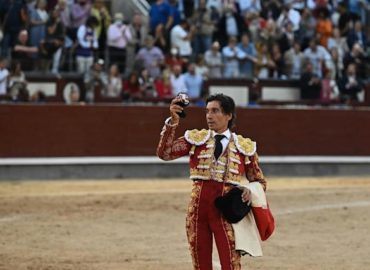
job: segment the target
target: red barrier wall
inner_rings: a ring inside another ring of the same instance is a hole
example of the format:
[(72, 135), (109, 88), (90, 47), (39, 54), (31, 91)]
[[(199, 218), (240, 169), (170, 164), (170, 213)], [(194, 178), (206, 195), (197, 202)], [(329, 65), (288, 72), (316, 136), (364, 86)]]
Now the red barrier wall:
[[(164, 119), (168, 116), (168, 107), (125, 106), (119, 105), (79, 106), (57, 105), (49, 104), (45, 105), (0, 105), (0, 157), (41, 157), (64, 156), (133, 156), (137, 155), (150, 156), (155, 155), (156, 147)], [(347, 155), (370, 156), (370, 109), (282, 109), (266, 108), (264, 109), (238, 109), (237, 116), (237, 132), (248, 136), (257, 141), (259, 155)], [(204, 108), (190, 107), (187, 111), (188, 116), (180, 125), (178, 135), (182, 134), (185, 129), (202, 128), (206, 127)]]

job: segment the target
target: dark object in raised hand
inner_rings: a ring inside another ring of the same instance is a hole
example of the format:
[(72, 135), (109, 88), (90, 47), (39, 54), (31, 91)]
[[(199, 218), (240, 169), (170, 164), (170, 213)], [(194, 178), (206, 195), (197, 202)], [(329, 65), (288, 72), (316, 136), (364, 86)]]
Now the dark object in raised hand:
[[(190, 102), (188, 97), (187, 94), (183, 93), (179, 93), (177, 97), (179, 97), (182, 99), (174, 104), (176, 104), (179, 105), (184, 108), (184, 107), (188, 106)], [(178, 114), (181, 118), (185, 118), (186, 116), (186, 114), (184, 110), (183, 111), (178, 113)]]

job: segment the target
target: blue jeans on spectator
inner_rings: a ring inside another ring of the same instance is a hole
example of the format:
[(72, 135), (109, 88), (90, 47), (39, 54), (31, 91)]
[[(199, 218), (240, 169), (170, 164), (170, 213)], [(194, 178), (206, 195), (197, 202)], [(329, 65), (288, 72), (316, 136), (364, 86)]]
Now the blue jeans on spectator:
[(197, 54), (204, 54), (211, 46), (212, 42), (212, 38), (211, 36), (203, 35), (195, 35), (194, 39), (193, 40), (193, 45), (194, 53)]

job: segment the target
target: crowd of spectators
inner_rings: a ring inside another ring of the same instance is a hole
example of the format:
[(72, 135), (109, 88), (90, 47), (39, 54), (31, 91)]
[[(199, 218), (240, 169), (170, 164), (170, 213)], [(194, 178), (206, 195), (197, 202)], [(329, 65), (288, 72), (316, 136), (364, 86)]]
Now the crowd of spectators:
[(205, 81), (211, 78), (284, 79), (300, 80), (301, 98), (325, 101), (362, 101), (364, 84), (369, 82), (370, 67), (369, 24), (370, 1), (336, 0), (208, 0), (151, 0), (148, 19), (137, 13), (127, 20), (121, 11), (111, 11), (105, 0), (0, 0), (0, 95), (9, 94), (16, 100), (28, 88), (24, 72), (35, 71), (58, 73), (62, 71), (82, 73), (86, 87), (85, 102), (94, 102), (95, 88), (99, 88), (103, 96), (120, 98), (126, 101), (139, 101), (147, 99), (168, 99), (181, 92), (187, 92), (190, 98), (195, 100), (205, 95), (203, 86)]

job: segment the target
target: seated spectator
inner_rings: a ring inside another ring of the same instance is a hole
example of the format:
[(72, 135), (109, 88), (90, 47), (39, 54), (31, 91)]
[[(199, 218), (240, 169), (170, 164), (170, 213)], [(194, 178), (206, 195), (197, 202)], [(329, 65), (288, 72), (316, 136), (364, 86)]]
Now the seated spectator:
[(18, 96), (19, 92), (21, 92), (23, 88), (27, 89), (27, 83), (24, 72), (22, 70), (21, 63), (16, 61), (12, 61), (11, 66), (9, 77), (9, 93), (12, 99), (12, 100), (16, 100), (17, 96)]
[(7, 94), (8, 82), (9, 76), (9, 72), (7, 68), (6, 69), (7, 63), (6, 58), (0, 57), (0, 95), (5, 95)]
[(220, 50), (220, 46), (219, 42), (215, 41), (212, 45), (210, 50), (206, 51), (205, 56), (205, 62), (209, 70), (209, 78), (220, 78), (222, 77), (223, 63), (222, 59), (222, 55), (219, 50)]
[(356, 72), (356, 66), (353, 62), (347, 66), (346, 72), (343, 76), (339, 84), (339, 88), (341, 96), (341, 99), (348, 102), (353, 101), (363, 101), (364, 99), (363, 94), (364, 90), (362, 81), (358, 76)]
[(301, 47), (300, 42), (296, 41), (295, 41), (292, 48), (287, 51), (284, 55), (285, 69), (285, 74), (291, 79), (299, 79), (301, 76), (302, 69), (304, 57), (303, 53), (301, 51)]
[(118, 66), (119, 65), (114, 64), (110, 66), (109, 70), (107, 86), (104, 89), (103, 95), (109, 97), (119, 97), (122, 91), (122, 80)]
[(330, 70), (331, 71), (330, 73), (332, 77), (332, 78), (338, 81), (342, 76), (344, 67), (343, 62), (343, 58), (340, 57), (338, 51), (337, 47), (333, 47), (330, 49), (330, 53), (332, 58), (333, 66)]
[(170, 54), (166, 56), (165, 61), (166, 66), (170, 69), (174, 69), (172, 68), (176, 65), (180, 65), (182, 67), (184, 67), (185, 63), (184, 59), (180, 57), (178, 49), (176, 47), (172, 47), (174, 48), (171, 48)]
[(170, 76), (171, 86), (173, 95), (176, 96), (180, 93), (187, 93), (188, 91), (188, 90), (185, 83), (185, 78), (183, 74), (182, 73), (182, 67), (178, 65), (175, 65)]
[(89, 103), (90, 103), (94, 102), (95, 96), (95, 90), (99, 90), (104, 93), (106, 91), (105, 89), (107, 85), (108, 81), (107, 75), (104, 69), (104, 60), (100, 59), (92, 65), (89, 72), (86, 77), (87, 78), (86, 89), (85, 101)]
[(139, 77), (139, 81), (140, 87), (145, 98), (152, 98), (156, 96), (156, 93), (154, 85), (154, 78), (150, 76), (150, 75), (147, 69), (144, 68), (141, 72)]
[(138, 53), (135, 60), (142, 61), (142, 64), (143, 68), (147, 69), (149, 73), (152, 78), (155, 78), (159, 76), (161, 72), (160, 70), (162, 65), (163, 65), (164, 60), (164, 56), (162, 50), (157, 47), (153, 46), (154, 44), (154, 40), (152, 36), (147, 36), (147, 37), (145, 41), (145, 47), (141, 48)]
[(347, 70), (348, 65), (354, 63), (356, 66), (356, 72), (358, 76), (362, 79), (368, 79), (368, 77), (366, 73), (366, 65), (369, 60), (369, 57), (367, 57), (362, 46), (360, 44), (356, 43), (355, 43), (350, 51), (345, 55), (343, 60), (344, 70)]
[(95, 17), (89, 17), (84, 25), (81, 25), (78, 29), (77, 33), (77, 37), (78, 45), (76, 49), (76, 53), (77, 71), (82, 74), (86, 77), (84, 79), (86, 83), (88, 73), (93, 63), (94, 58), (93, 55), (93, 51), (98, 48), (98, 42), (96, 34), (95, 29), (97, 25), (97, 21)]
[(142, 88), (140, 87), (139, 78), (138, 74), (134, 71), (129, 76), (124, 82), (123, 85), (123, 100), (133, 101), (137, 101), (141, 100), (144, 96)]
[(321, 81), (320, 101), (323, 103), (329, 103), (332, 101), (338, 100), (339, 96), (339, 90), (335, 78), (334, 80), (331, 74), (331, 70), (326, 70), (324, 78)]
[(320, 97), (321, 88), (321, 84), (320, 77), (316, 74), (313, 71), (313, 67), (312, 63), (308, 61), (308, 62), (305, 63), (305, 68), (300, 78), (300, 83), (301, 99), (306, 100), (318, 100)]
[(187, 95), (188, 95), (190, 99), (199, 99), (201, 96), (202, 92), (203, 80), (201, 75), (196, 74), (195, 69), (195, 64), (191, 62), (192, 63), (189, 63), (187, 67), (187, 71), (184, 75), (184, 80), (187, 91)]
[(222, 49), (222, 53), (224, 60), (224, 77), (227, 78), (234, 78), (239, 77), (240, 73), (239, 68), (239, 63), (240, 61), (245, 59), (246, 58), (246, 54), (238, 47), (237, 46), (237, 40), (235, 37), (231, 37), (230, 36), (228, 45), (226, 46)]
[(167, 69), (162, 72), (162, 76), (157, 78), (154, 83), (155, 88), (157, 93), (158, 98), (163, 99), (169, 99), (173, 97), (172, 89), (171, 85), (170, 76), (171, 75), (169, 70)]
[(32, 56), (36, 53), (38, 52), (38, 47), (30, 46), (28, 42), (29, 38), (27, 30), (23, 30), (19, 32), (18, 39), (15, 46), (13, 47), (12, 52), (12, 60), (20, 62), (22, 67), (24, 71), (32, 71), (34, 68), (34, 63), (33, 65), (34, 60)]
[(203, 80), (203, 81), (208, 79), (209, 73), (209, 69), (206, 64), (205, 61), (204, 56), (201, 54), (200, 53), (197, 57), (197, 60), (195, 64), (195, 72), (196, 74), (201, 76)]
[(254, 74), (254, 65), (257, 60), (256, 55), (257, 54), (256, 49), (254, 43), (250, 41), (249, 35), (245, 32), (242, 36), (241, 41), (238, 45), (238, 48), (244, 52), (245, 54), (245, 58), (240, 61), (240, 75), (249, 79), (253, 78)]

